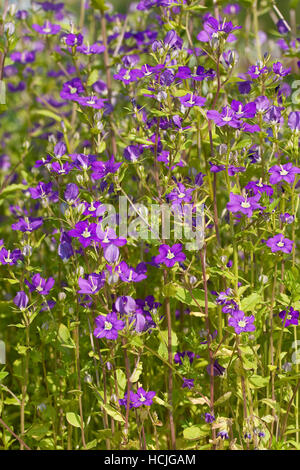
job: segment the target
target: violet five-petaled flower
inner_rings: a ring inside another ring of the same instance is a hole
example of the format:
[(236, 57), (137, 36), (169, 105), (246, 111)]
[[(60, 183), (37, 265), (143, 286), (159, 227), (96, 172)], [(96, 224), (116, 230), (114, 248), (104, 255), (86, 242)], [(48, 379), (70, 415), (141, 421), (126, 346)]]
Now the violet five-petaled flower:
[(98, 338), (105, 338), (109, 340), (116, 340), (118, 337), (118, 332), (124, 329), (125, 325), (123, 321), (118, 319), (116, 312), (112, 312), (104, 316), (105, 315), (100, 315), (95, 318), (95, 323), (96, 327), (94, 330), (94, 336)]
[(273, 253), (280, 251), (284, 253), (291, 253), (291, 252), (293, 248), (294, 241), (291, 240), (287, 238), (285, 238), (283, 234), (278, 234), (273, 237), (269, 238), (265, 243), (270, 248)]
[(169, 245), (163, 244), (159, 246), (159, 253), (161, 253), (154, 258), (155, 263), (160, 264), (165, 264), (166, 267), (172, 267), (174, 266), (176, 262), (182, 262), (186, 259), (186, 255), (182, 252), (182, 245), (180, 244), (174, 244), (171, 248)]

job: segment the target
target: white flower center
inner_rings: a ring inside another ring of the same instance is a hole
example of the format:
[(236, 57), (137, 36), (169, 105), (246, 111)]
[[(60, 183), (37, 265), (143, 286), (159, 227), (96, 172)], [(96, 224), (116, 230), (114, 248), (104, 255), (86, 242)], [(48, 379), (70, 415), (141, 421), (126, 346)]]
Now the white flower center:
[(111, 330), (113, 326), (111, 325), (113, 324), (107, 321), (105, 321), (105, 324), (104, 329), (109, 331), (110, 330)]
[(173, 253), (169, 250), (168, 249), (167, 259), (173, 259), (175, 257), (174, 253)]
[(82, 232), (81, 236), (85, 238), (89, 238), (91, 235), (91, 234), (88, 230), (88, 228), (85, 228), (84, 232)]
[(278, 248), (279, 247), (283, 247), (284, 245), (285, 244), (281, 241), (277, 243)]
[(288, 175), (288, 171), (285, 170), (282, 166), (281, 164), (280, 166), (281, 169), (280, 174), (281, 176), (285, 176)]
[(143, 402), (146, 401), (146, 397), (142, 395), (141, 395), (139, 399), (139, 401)]
[(238, 326), (242, 328), (244, 328), (246, 326), (246, 322), (243, 320), (242, 320), (238, 322)]
[(244, 201), (241, 203), (241, 207), (246, 208), (252, 207), (251, 206), (251, 205), (248, 201)]

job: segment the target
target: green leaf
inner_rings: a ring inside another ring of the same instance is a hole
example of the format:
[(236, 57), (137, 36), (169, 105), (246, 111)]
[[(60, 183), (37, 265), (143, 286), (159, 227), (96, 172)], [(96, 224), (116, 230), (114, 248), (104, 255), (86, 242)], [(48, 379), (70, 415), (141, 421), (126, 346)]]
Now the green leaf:
[[(176, 289), (174, 297), (183, 303), (190, 305), (196, 306), (205, 307), (205, 294), (203, 290), (197, 289), (192, 290), (192, 292), (193, 298), (191, 295), (188, 290), (178, 285), (173, 285), (177, 287), (176, 288)], [(208, 307), (211, 308), (216, 308), (216, 305), (210, 300), (208, 300)], [(209, 295), (209, 299), (211, 298)]]
[(74, 342), (71, 337), (70, 333), (68, 329), (64, 324), (60, 324), (58, 331), (58, 339), (62, 346), (70, 348), (74, 348), (75, 346)]
[(183, 434), (184, 438), (190, 440), (194, 440), (199, 439), (205, 437), (210, 434), (210, 427), (207, 425), (203, 425), (199, 426), (195, 425), (188, 428), (184, 429)]
[(105, 0), (91, 0), (91, 6), (95, 9), (101, 10), (99, 11), (102, 13), (104, 13), (108, 8), (105, 3)]
[(249, 379), (250, 384), (255, 388), (260, 388), (265, 387), (268, 385), (269, 381), (269, 377), (264, 377), (256, 375), (252, 375)]
[(117, 410), (112, 407), (111, 405), (107, 404), (103, 404), (103, 408), (106, 410), (107, 414), (111, 416), (115, 421), (124, 422), (125, 422), (125, 420), (121, 413)]
[(226, 393), (219, 398), (215, 401), (214, 406), (218, 406), (218, 405), (222, 404), (229, 399), (232, 394), (232, 392), (230, 391)]
[(0, 194), (0, 198), (6, 197), (8, 194), (13, 193), (14, 197), (17, 190), (26, 190), (28, 186), (27, 186), (23, 184), (12, 184), (3, 189)]
[(0, 105), (5, 105), (6, 103), (6, 85), (4, 81), (2, 80), (0, 80)]
[(99, 75), (99, 71), (96, 69), (94, 69), (89, 75), (87, 81), (87, 86), (90, 86), (94, 84), (98, 79)]
[(0, 373), (0, 383), (7, 375), (8, 377), (8, 372), (2, 371)]
[(133, 383), (137, 382), (138, 381), (140, 376), (142, 372), (143, 366), (142, 362), (139, 362), (137, 366), (134, 370), (130, 378), (130, 382)]
[(69, 424), (75, 427), (81, 428), (81, 423), (80, 416), (77, 414), (73, 412), (67, 412), (66, 414), (66, 418)]
[(125, 373), (120, 369), (117, 369), (116, 372), (117, 383), (119, 388), (122, 390), (120, 391), (124, 391), (127, 382)]
[(248, 296), (242, 299), (241, 304), (241, 310), (245, 311), (243, 312), (251, 311), (255, 308), (257, 304), (261, 302), (262, 299), (260, 294), (256, 293), (253, 293)]

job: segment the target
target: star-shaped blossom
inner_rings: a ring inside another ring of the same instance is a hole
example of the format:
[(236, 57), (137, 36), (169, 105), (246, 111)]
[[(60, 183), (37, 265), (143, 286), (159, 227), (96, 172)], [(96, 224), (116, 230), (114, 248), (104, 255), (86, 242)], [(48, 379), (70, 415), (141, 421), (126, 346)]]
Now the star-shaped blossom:
[(285, 238), (283, 234), (278, 234), (273, 237), (270, 238), (266, 241), (266, 245), (270, 248), (273, 253), (276, 252), (280, 251), (284, 253), (291, 253), (293, 246), (294, 242), (291, 240), (287, 238)]
[(255, 327), (254, 322), (255, 319), (253, 315), (247, 317), (243, 311), (240, 310), (238, 311), (233, 312), (232, 316), (228, 319), (228, 325), (234, 327), (236, 334), (240, 334), (243, 332), (250, 332), (255, 331)]
[(182, 252), (182, 245), (180, 244), (174, 244), (171, 248), (169, 245), (163, 244), (159, 246), (159, 252), (160, 254), (155, 257), (154, 260), (156, 264), (165, 264), (166, 267), (172, 267), (174, 266), (176, 262), (182, 262), (186, 259), (186, 255)]
[(263, 210), (263, 207), (257, 202), (261, 199), (261, 194), (258, 194), (252, 197), (243, 196), (232, 193), (230, 193), (230, 201), (227, 205), (228, 210), (233, 213), (240, 212), (245, 215), (249, 218), (253, 216), (253, 211), (259, 209)]

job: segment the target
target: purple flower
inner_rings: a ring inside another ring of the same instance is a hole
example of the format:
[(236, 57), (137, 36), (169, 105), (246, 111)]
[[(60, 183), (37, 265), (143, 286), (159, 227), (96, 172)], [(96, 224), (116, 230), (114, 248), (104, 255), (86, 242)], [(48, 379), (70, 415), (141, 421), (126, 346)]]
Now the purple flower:
[(41, 277), (39, 273), (33, 275), (31, 282), (31, 283), (27, 280), (25, 278), (25, 283), (29, 288), (30, 292), (37, 291), (39, 294), (44, 295), (48, 295), (50, 291), (54, 285), (55, 281), (51, 276), (49, 279), (45, 279)]
[(65, 200), (69, 202), (73, 202), (76, 200), (79, 193), (79, 191), (78, 186), (74, 183), (68, 183), (65, 190), (64, 195)]
[(206, 100), (207, 99), (200, 96), (196, 96), (198, 95), (188, 93), (185, 96), (179, 97), (179, 99), (182, 105), (185, 107), (203, 106), (205, 104)]
[(143, 149), (141, 145), (130, 145), (124, 149), (123, 155), (125, 159), (132, 162), (136, 162), (139, 158), (142, 153), (143, 153)]
[(186, 259), (186, 255), (182, 252), (182, 245), (180, 244), (174, 244), (171, 248), (169, 245), (163, 244), (159, 246), (159, 250), (160, 254), (155, 257), (154, 260), (156, 264), (160, 264), (161, 263), (166, 264), (164, 265), (168, 267), (172, 267), (174, 266), (176, 262), (182, 262)]
[(103, 53), (105, 50), (105, 46), (102, 44), (94, 43), (96, 44), (88, 45), (88, 46), (83, 44), (78, 47), (77, 46), (77, 51), (85, 55), (90, 55)]
[(130, 314), (136, 311), (137, 307), (137, 305), (135, 301), (132, 297), (128, 296), (121, 296), (116, 299), (115, 304), (115, 308), (119, 313), (124, 314)]
[(190, 364), (192, 364), (195, 356), (195, 355), (196, 354), (191, 351), (183, 351), (181, 354), (178, 350), (174, 356), (174, 363), (177, 364), (181, 365), (183, 364), (182, 359), (186, 356), (188, 357)]
[(223, 431), (219, 431), (217, 434), (217, 437), (219, 437), (223, 439), (229, 439), (229, 436), (227, 431), (225, 430), (221, 430)]
[(124, 68), (121, 68), (118, 73), (114, 75), (114, 79), (122, 81), (126, 85), (132, 82), (138, 81), (138, 80), (144, 76), (144, 74), (142, 70), (137, 69), (133, 69), (129, 70)]
[(95, 273), (91, 273), (93, 274), (88, 275), (87, 279), (82, 279), (84, 278), (79, 277), (78, 282), (80, 289), (77, 293), (86, 294), (95, 294), (103, 287), (105, 280), (105, 276), (103, 273), (97, 274)]
[(42, 224), (43, 226), (43, 219), (41, 218), (26, 217), (24, 218), (20, 218), (18, 222), (14, 224), (12, 224), (12, 228), (13, 230), (17, 230), (23, 232), (28, 232), (28, 233), (38, 229)]
[(255, 319), (253, 315), (247, 317), (243, 311), (240, 310), (233, 312), (231, 317), (228, 320), (228, 325), (234, 327), (236, 334), (239, 334), (243, 332), (248, 332), (255, 331), (255, 327), (254, 322)]
[(123, 282), (139, 282), (143, 280), (147, 277), (142, 265), (140, 268), (139, 264), (135, 269), (131, 267), (129, 267), (125, 261), (123, 261), (116, 267), (116, 271), (120, 278)]
[(102, 179), (110, 173), (116, 173), (122, 164), (122, 162), (118, 163), (116, 163), (114, 159), (114, 155), (113, 154), (109, 160), (105, 162), (101, 161), (98, 161), (92, 162), (92, 170), (93, 170), (91, 175), (94, 180)]
[(251, 66), (248, 70), (248, 73), (252, 79), (256, 79), (257, 78), (261, 75), (268, 73), (268, 68), (265, 66), (263, 67), (259, 64)]
[(14, 304), (21, 310), (25, 310), (27, 307), (29, 301), (28, 297), (24, 291), (19, 291), (13, 300)]
[(284, 327), (289, 327), (287, 326), (293, 325), (298, 326), (299, 312), (299, 311), (294, 310), (293, 307), (290, 307), (288, 312), (285, 310), (284, 310), (279, 313), (279, 317), (283, 320), (283, 323)]
[(133, 395), (132, 400), (132, 404), (134, 408), (136, 408), (144, 405), (147, 406), (151, 406), (153, 402), (153, 398), (156, 394), (156, 392), (152, 391), (147, 392), (146, 392), (142, 387), (138, 388), (137, 393)]
[(244, 214), (249, 218), (253, 216), (253, 211), (259, 209), (263, 210), (263, 208), (258, 202), (262, 194), (258, 194), (252, 197), (242, 196), (236, 194), (230, 193), (230, 201), (227, 205), (227, 209), (231, 212), (233, 213), (240, 212)]
[(73, 100), (77, 100), (79, 96), (79, 94), (84, 92), (84, 88), (80, 78), (76, 77), (64, 83), (62, 91), (60, 92), (60, 96), (62, 99)]
[(18, 249), (12, 251), (8, 250), (6, 250), (3, 246), (0, 250), (0, 262), (2, 265), (6, 265), (8, 264), (11, 266), (17, 264), (18, 260), (22, 259), (24, 257), (23, 256), (20, 250)]
[(238, 119), (243, 118), (252, 118), (255, 116), (256, 112), (256, 103), (254, 102), (247, 103), (246, 105), (243, 105), (243, 103), (239, 101), (233, 100), (231, 103), (231, 107), (234, 112), (235, 110), (235, 114)]
[(227, 125), (234, 128), (239, 128), (241, 124), (241, 123), (236, 116), (236, 113), (228, 106), (223, 107), (223, 108), (221, 113), (215, 110), (211, 110), (207, 111), (207, 117), (215, 122), (216, 125), (221, 127)]
[(290, 128), (291, 129), (299, 132), (300, 130), (300, 111), (293, 111), (289, 114), (288, 119), (288, 125)]
[(209, 375), (218, 376), (219, 376), (223, 375), (226, 369), (220, 365), (218, 361), (216, 359), (213, 364), (209, 364), (206, 368), (207, 371)]
[(238, 87), (240, 95), (241, 94), (249, 94), (251, 91), (251, 85), (252, 81), (249, 80), (245, 80), (241, 82), (238, 82)]
[(289, 29), (287, 28), (285, 20), (281, 19), (280, 18), (276, 24), (277, 28), (277, 29), (280, 34), (284, 34), (288, 33)]
[(42, 182), (39, 182), (37, 186), (32, 188), (28, 188), (29, 191), (32, 199), (48, 199), (54, 202), (58, 202), (58, 192), (52, 190), (52, 182), (50, 182), (46, 184)]
[(87, 97), (77, 97), (76, 101), (82, 106), (87, 107), (91, 107), (95, 109), (100, 109), (104, 108), (106, 99), (104, 100), (95, 96), (91, 96)]
[(291, 186), (294, 182), (296, 174), (300, 173), (300, 169), (298, 167), (294, 167), (292, 163), (290, 162), (282, 165), (276, 165), (272, 166), (269, 170), (269, 173), (271, 173), (270, 179), (270, 183), (272, 184), (276, 184), (282, 181), (284, 181), (290, 184)]
[(237, 39), (236, 38), (235, 35), (231, 34), (232, 31), (241, 28), (241, 26), (233, 26), (232, 22), (226, 22), (222, 20), (218, 20), (211, 16), (210, 16), (204, 20), (204, 29), (197, 35), (197, 39), (201, 42), (209, 42), (213, 36), (220, 33), (224, 33), (227, 37), (227, 42), (231, 42)]
[(118, 331), (123, 330), (125, 326), (125, 323), (117, 318), (117, 312), (111, 312), (105, 316), (101, 315), (97, 316), (95, 320), (96, 327), (94, 331), (94, 336), (98, 338), (105, 338), (111, 340), (116, 340), (118, 337)]
[(188, 379), (183, 377), (183, 381), (182, 388), (186, 388), (191, 389), (194, 387), (194, 379)]
[(69, 231), (68, 235), (72, 237), (78, 238), (79, 241), (84, 248), (88, 247), (92, 242), (97, 241), (98, 241), (96, 233), (96, 229), (97, 225), (96, 223), (92, 223), (90, 224), (86, 221), (81, 221), (83, 222), (78, 222), (75, 226), (75, 228)]
[(188, 203), (192, 201), (192, 197), (191, 193), (195, 190), (193, 189), (187, 189), (182, 183), (178, 183), (178, 186), (172, 191), (166, 195), (166, 199), (171, 202), (174, 203), (182, 204), (184, 202)]
[(211, 423), (215, 421), (215, 416), (209, 413), (205, 413), (205, 422), (207, 423)]
[(260, 193), (265, 193), (269, 196), (272, 196), (273, 194), (273, 188), (269, 185), (263, 184), (260, 179), (256, 181), (250, 181), (245, 187), (246, 190), (249, 191), (255, 195), (259, 194)]
[(266, 245), (270, 248), (272, 252), (276, 252), (281, 251), (285, 253), (290, 253), (292, 250), (293, 245), (293, 241), (286, 238), (284, 238), (283, 234), (278, 234), (273, 237), (269, 238), (266, 242)]
[(292, 68), (284, 69), (282, 64), (280, 63), (282, 62), (277, 62), (273, 64), (273, 72), (281, 77), (285, 77), (286, 75), (290, 74)]
[(83, 37), (81, 33), (77, 34), (70, 33), (65, 36), (65, 43), (70, 46), (81, 46), (83, 41)]
[(61, 28), (61, 26), (60, 25), (52, 24), (47, 20), (44, 24), (45, 25), (41, 26), (37, 24), (32, 24), (32, 28), (36, 31), (41, 34), (50, 35), (54, 35), (60, 32)]
[(35, 52), (33, 51), (28, 51), (20, 52), (16, 51), (18, 52), (13, 52), (10, 57), (13, 62), (24, 64), (31, 63), (35, 61)]
[(228, 15), (237, 15), (240, 11), (240, 7), (238, 3), (233, 3), (235, 4), (229, 4), (225, 6), (223, 10), (224, 14)]

